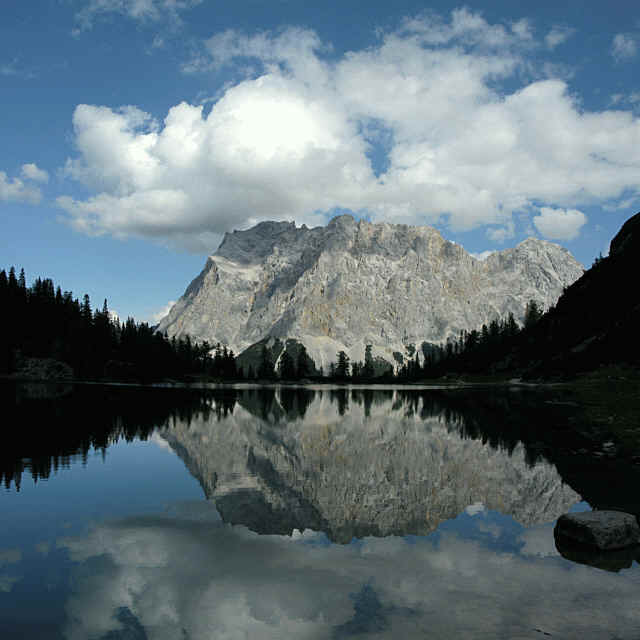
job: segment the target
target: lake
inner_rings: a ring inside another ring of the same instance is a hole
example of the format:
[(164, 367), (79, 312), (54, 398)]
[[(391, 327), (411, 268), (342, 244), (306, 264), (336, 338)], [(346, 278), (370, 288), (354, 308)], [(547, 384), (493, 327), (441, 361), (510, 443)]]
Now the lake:
[(580, 409), (565, 392), (517, 387), (439, 388), (260, 387), (245, 385), (200, 389), (114, 385), (4, 384), (0, 387), (6, 415), (0, 459), (0, 639), (160, 639), (527, 638), (636, 639), (640, 636), (640, 554), (635, 550), (605, 554), (557, 550), (552, 532), (557, 518), (566, 512), (610, 507), (640, 514), (640, 467), (635, 452), (628, 452), (612, 435), (586, 425)]

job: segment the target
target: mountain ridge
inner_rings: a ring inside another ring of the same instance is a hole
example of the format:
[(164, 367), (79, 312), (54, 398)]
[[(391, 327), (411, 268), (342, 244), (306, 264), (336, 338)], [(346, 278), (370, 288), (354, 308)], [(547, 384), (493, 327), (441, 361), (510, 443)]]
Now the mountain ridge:
[(564, 288), (581, 276), (583, 269), (565, 248), (534, 237), (479, 260), (429, 226), (413, 226), (357, 221), (347, 214), (333, 218), (325, 227), (298, 227), (292, 222), (263, 222), (248, 230), (226, 233), (221, 244), (157, 328), (172, 336), (191, 335), (193, 339), (221, 342), (238, 353), (265, 338), (295, 339), (304, 344), (317, 366), (327, 367), (341, 349), (352, 359), (363, 359), (365, 344), (372, 344), (374, 356), (393, 362), (393, 353), (407, 353), (408, 347), (425, 342), (438, 343), (512, 313), (520, 322), (530, 298), (545, 308), (554, 304)]

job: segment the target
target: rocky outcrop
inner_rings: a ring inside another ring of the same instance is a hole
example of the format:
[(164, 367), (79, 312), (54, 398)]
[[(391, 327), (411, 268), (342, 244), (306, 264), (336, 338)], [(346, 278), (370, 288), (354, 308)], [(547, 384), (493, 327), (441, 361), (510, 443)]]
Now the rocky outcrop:
[(521, 321), (528, 301), (532, 299), (545, 308), (555, 303), (564, 288), (581, 275), (582, 268), (565, 248), (531, 237), (513, 248), (494, 253), (484, 260), (475, 259), (460, 246), (444, 239), (435, 228), (357, 221), (346, 215), (334, 218), (326, 227), (308, 228), (285, 222), (264, 222), (251, 229), (226, 234), (222, 244), (157, 328), (173, 336), (188, 334), (197, 339), (223, 343), (238, 353), (268, 336), (282, 339), (291, 338), (303, 343), (318, 368), (335, 360), (337, 351), (344, 350), (352, 359), (363, 360), (365, 344), (373, 345), (373, 355), (394, 363), (393, 352), (410, 356), (410, 345), (419, 346), (423, 341), (437, 343), (511, 313)]
[(206, 496), (215, 503), (225, 522), (243, 524), (260, 533), (291, 534), (294, 529), (324, 530), (331, 540), (347, 543), (355, 536), (426, 535), (472, 506), (472, 511), (494, 510), (511, 515), (525, 526), (554, 520), (581, 498), (563, 483), (554, 466), (544, 461), (528, 465), (523, 444), (518, 444), (512, 452), (476, 439), (464, 437), (453, 421), (438, 415), (424, 417), (421, 404), (393, 392), (360, 398), (337, 392), (316, 392), (303, 406), (295, 406), (282, 388), (268, 402), (251, 390), (240, 391), (234, 412), (217, 422), (195, 417), (188, 424), (179, 422), (162, 433), (203, 487)]

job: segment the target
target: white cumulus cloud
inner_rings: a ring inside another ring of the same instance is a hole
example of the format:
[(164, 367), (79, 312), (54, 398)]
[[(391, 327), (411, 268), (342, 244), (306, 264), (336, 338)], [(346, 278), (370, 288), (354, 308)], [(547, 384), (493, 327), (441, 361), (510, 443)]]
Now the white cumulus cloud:
[(176, 302), (172, 300), (167, 303), (165, 307), (161, 309), (154, 313), (152, 313), (150, 317), (152, 324), (158, 324), (169, 312)]
[(533, 218), (533, 222), (537, 230), (545, 237), (555, 240), (572, 240), (579, 236), (580, 230), (587, 222), (587, 218), (585, 214), (580, 211), (575, 209), (567, 210), (548, 207), (542, 207), (539, 214)]
[(42, 195), (40, 189), (32, 185), (26, 184), (19, 177), (10, 178), (4, 171), (0, 171), (0, 202), (24, 202), (32, 204), (37, 204), (41, 201)]
[(47, 171), (39, 168), (35, 163), (29, 163), (22, 165), (21, 172), (23, 178), (34, 181), (38, 182), (47, 183), (49, 180), (49, 175)]
[(237, 80), (224, 88), (210, 110), (184, 102), (172, 107), (161, 122), (133, 106), (117, 109), (105, 106), (79, 105), (72, 116), (77, 154), (67, 162), (66, 174), (95, 190), (87, 200), (63, 196), (58, 201), (75, 227), (91, 234), (136, 235), (162, 239), (197, 251), (210, 252), (226, 230), (250, 226), (263, 219), (286, 219), (320, 225), (335, 207), (365, 213), (372, 219), (419, 224), (443, 221), (456, 231), (487, 225), (495, 242), (514, 235), (513, 213), (528, 216), (540, 206), (568, 210), (589, 204), (608, 206), (638, 193), (640, 162), (640, 120), (627, 110), (586, 111), (564, 79), (527, 79), (530, 52), (546, 50), (534, 38), (526, 20), (510, 25), (490, 24), (480, 15), (466, 9), (454, 11), (447, 20), (430, 14), (405, 21), (399, 30), (381, 34), (376, 46), (335, 56), (313, 31), (296, 28), (250, 35), (229, 30), (212, 36), (184, 69), (194, 72), (231, 65), (240, 73)]

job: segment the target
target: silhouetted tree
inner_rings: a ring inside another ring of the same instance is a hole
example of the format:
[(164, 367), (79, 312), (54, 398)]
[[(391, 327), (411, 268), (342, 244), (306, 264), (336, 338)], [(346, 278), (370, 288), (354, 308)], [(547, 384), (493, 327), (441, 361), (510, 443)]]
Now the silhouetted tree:
[(364, 365), (361, 376), (366, 379), (370, 379), (374, 377), (374, 369), (372, 351), (372, 345), (368, 343), (365, 347), (365, 352)]
[(310, 375), (311, 372), (310, 367), (310, 359), (307, 353), (305, 346), (302, 344), (300, 344), (296, 361), (296, 372), (298, 379), (304, 378)]
[(535, 325), (539, 321), (542, 316), (542, 311), (539, 306), (535, 300), (531, 299), (526, 306), (524, 318), (524, 325), (525, 329), (529, 329)]
[(337, 364), (335, 370), (335, 378), (339, 380), (346, 380), (349, 376), (349, 358), (344, 351), (340, 351), (337, 355)]

